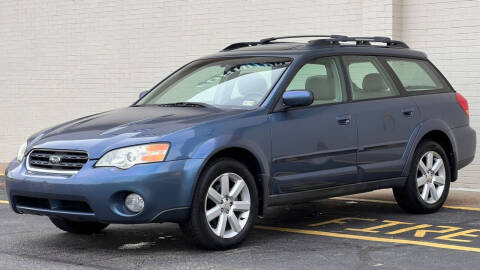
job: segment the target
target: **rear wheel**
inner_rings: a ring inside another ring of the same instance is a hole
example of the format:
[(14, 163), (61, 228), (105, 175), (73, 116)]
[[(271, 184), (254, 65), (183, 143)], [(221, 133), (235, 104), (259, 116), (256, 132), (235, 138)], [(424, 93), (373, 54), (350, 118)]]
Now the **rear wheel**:
[(431, 213), (437, 211), (444, 203), (448, 195), (450, 184), (451, 175), (449, 162), (446, 154), (443, 148), (436, 142), (428, 140), (420, 143), (415, 152), (407, 183), (403, 188), (393, 188), (394, 196), (400, 207), (408, 212), (417, 213)]
[(258, 204), (257, 188), (251, 173), (243, 164), (235, 160), (225, 158), (215, 160), (209, 164), (200, 177), (194, 198), (190, 217), (188, 221), (180, 225), (182, 229), (198, 246), (208, 249), (225, 249), (233, 247), (239, 244), (245, 239), (252, 227), (257, 214)]
[(58, 228), (64, 231), (77, 234), (91, 234), (98, 233), (105, 229), (109, 224), (100, 223), (96, 222), (86, 222), (74, 221), (60, 217), (50, 217), (51, 222)]

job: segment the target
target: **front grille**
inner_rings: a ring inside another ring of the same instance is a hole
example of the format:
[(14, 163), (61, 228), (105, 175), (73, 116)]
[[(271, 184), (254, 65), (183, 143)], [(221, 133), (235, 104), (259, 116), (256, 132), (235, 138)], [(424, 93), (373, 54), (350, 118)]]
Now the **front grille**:
[(85, 164), (88, 160), (88, 154), (83, 151), (64, 150), (42, 149), (36, 149), (31, 151), (28, 157), (27, 164), (29, 170), (34, 171), (46, 172), (61, 173), (75, 173), (79, 171)]

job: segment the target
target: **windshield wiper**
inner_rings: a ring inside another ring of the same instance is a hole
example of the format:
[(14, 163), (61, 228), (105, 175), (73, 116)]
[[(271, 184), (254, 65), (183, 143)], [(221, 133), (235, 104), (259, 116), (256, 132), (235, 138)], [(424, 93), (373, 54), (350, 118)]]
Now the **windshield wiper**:
[(157, 104), (151, 104), (156, 106), (173, 107), (194, 107), (211, 108), (215, 108), (215, 106), (209, 104), (198, 102), (177, 102), (173, 103)]

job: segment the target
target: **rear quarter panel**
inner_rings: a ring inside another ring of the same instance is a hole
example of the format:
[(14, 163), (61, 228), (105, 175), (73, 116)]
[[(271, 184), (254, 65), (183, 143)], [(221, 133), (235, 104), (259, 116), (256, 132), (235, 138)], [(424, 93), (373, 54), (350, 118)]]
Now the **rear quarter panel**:
[[(469, 125), (469, 118), (456, 100), (455, 92), (444, 93), (420, 95), (411, 96), (412, 100), (417, 104), (420, 116), (420, 123), (417, 129), (417, 133), (412, 139), (406, 152), (407, 156), (407, 160), (406, 164), (410, 164), (415, 148), (424, 136), (431, 131), (440, 131), (447, 135), (452, 145), (457, 170), (472, 161), (475, 154), (476, 142), (476, 136), (475, 132)], [(403, 174), (405, 177), (408, 173), (409, 166), (405, 166)]]
[(423, 95), (416, 95), (411, 97), (419, 108), (420, 112), (421, 122), (432, 119), (438, 119), (444, 121), (447, 126), (451, 129), (468, 125), (470, 120), (458, 103), (454, 92), (450, 92), (448, 93), (431, 94)]

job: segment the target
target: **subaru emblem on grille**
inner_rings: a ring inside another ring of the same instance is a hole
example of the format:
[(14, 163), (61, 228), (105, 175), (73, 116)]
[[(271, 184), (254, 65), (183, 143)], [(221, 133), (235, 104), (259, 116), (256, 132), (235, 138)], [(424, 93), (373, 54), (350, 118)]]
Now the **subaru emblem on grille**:
[(49, 158), (49, 162), (53, 164), (59, 164), (61, 161), (61, 157), (56, 155), (50, 155)]

